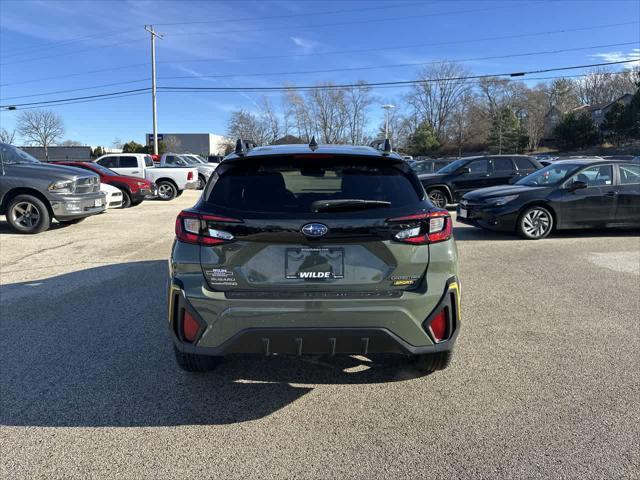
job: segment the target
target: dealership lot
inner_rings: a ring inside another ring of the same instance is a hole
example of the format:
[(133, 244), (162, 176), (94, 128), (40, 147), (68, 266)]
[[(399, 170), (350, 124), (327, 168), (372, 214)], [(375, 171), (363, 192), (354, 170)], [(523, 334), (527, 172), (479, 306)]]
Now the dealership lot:
[(165, 287), (175, 214), (193, 204), (199, 192), (187, 191), (173, 202), (145, 202), (140, 206), (93, 217), (79, 225), (49, 230), (37, 236), (14, 235), (0, 220), (1, 365), (0, 370), (1, 477), (80, 478), (92, 477), (147, 478), (347, 477), (364, 478), (431, 477), (630, 478), (640, 469), (639, 440), (640, 398), (640, 237), (637, 232), (571, 232), (532, 242), (456, 224), (462, 283), (462, 328), (451, 368), (425, 377), (398, 359), (334, 358), (232, 358), (211, 374), (187, 375), (176, 367), (166, 329)]

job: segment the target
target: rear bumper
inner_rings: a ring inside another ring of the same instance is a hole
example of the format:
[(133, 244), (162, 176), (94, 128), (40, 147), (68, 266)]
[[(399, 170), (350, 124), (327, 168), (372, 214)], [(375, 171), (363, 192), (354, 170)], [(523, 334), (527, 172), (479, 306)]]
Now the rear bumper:
[[(176, 347), (181, 351), (205, 355), (250, 354), (272, 355), (347, 354), (391, 353), (412, 355), (452, 350), (460, 328), (460, 290), (457, 278), (452, 276), (432, 302), (433, 296), (405, 293), (403, 297), (382, 302), (359, 301), (337, 301), (315, 302), (286, 301), (282, 302), (253, 301), (250, 307), (241, 301), (224, 309), (213, 322), (204, 321), (210, 309), (197, 299), (188, 299), (180, 286), (172, 283), (169, 289), (169, 330)], [(434, 313), (446, 308), (448, 318), (448, 334), (445, 340), (438, 342), (431, 335), (429, 323)], [(187, 310), (201, 326), (194, 343), (187, 342), (181, 335), (181, 323)], [(423, 308), (416, 319), (412, 312), (420, 309), (419, 303)]]

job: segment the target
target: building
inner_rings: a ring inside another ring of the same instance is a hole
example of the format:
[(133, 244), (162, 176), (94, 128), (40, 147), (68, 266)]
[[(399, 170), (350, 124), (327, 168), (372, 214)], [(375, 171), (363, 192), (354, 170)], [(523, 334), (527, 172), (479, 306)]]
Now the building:
[[(48, 161), (90, 161), (91, 159), (92, 150), (91, 146), (48, 146)], [(32, 146), (24, 146), (19, 148), (42, 161), (46, 161), (45, 152), (44, 147)]]
[[(599, 131), (602, 131), (602, 127), (608, 113), (616, 103), (623, 103), (626, 107), (631, 101), (634, 95), (630, 94), (625, 94), (613, 101), (605, 103), (593, 105), (583, 105), (563, 113), (574, 113), (578, 114), (583, 113), (588, 114)], [(549, 110), (545, 116), (544, 123), (544, 142), (553, 142), (555, 139), (553, 132), (555, 128), (561, 121), (563, 114), (557, 107), (553, 106)]]
[[(224, 155), (226, 147), (230, 141), (224, 136), (208, 133), (158, 133), (158, 140), (166, 146), (166, 150), (175, 153), (191, 153), (200, 155), (206, 158), (211, 155)], [(147, 145), (153, 145), (153, 134), (147, 134)]]

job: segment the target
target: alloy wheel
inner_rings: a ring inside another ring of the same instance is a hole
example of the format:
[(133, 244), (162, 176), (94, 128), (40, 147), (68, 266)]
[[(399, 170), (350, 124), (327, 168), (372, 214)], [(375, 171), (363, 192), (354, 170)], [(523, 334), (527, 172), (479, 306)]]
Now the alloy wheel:
[(434, 190), (428, 193), (428, 195), (430, 200), (436, 207), (443, 208), (445, 207), (447, 202), (446, 198), (442, 192), (438, 190)]
[(542, 238), (550, 231), (552, 223), (552, 219), (547, 211), (542, 209), (532, 209), (522, 219), (523, 224), (522, 225), (524, 232), (532, 238)]
[(174, 191), (173, 193), (173, 188), (171, 185), (167, 184), (163, 184), (158, 187), (158, 196), (164, 200), (172, 198)]
[(24, 201), (16, 204), (13, 208), (11, 213), (13, 220), (24, 228), (31, 229), (37, 226), (40, 220), (41, 214), (37, 207), (33, 204), (29, 202)]

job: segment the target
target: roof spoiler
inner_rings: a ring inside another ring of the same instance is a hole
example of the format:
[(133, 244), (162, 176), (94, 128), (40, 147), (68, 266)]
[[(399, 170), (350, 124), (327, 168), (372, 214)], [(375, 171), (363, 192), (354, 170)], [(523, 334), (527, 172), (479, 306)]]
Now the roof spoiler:
[(392, 153), (392, 147), (390, 139), (387, 138), (383, 139), (379, 139), (375, 140), (370, 143), (370, 147), (374, 148), (382, 152), (382, 154), (386, 156)]
[(243, 156), (251, 149), (256, 147), (257, 146), (254, 141), (243, 140), (242, 138), (238, 138), (236, 142), (236, 144), (234, 152), (236, 155)]

